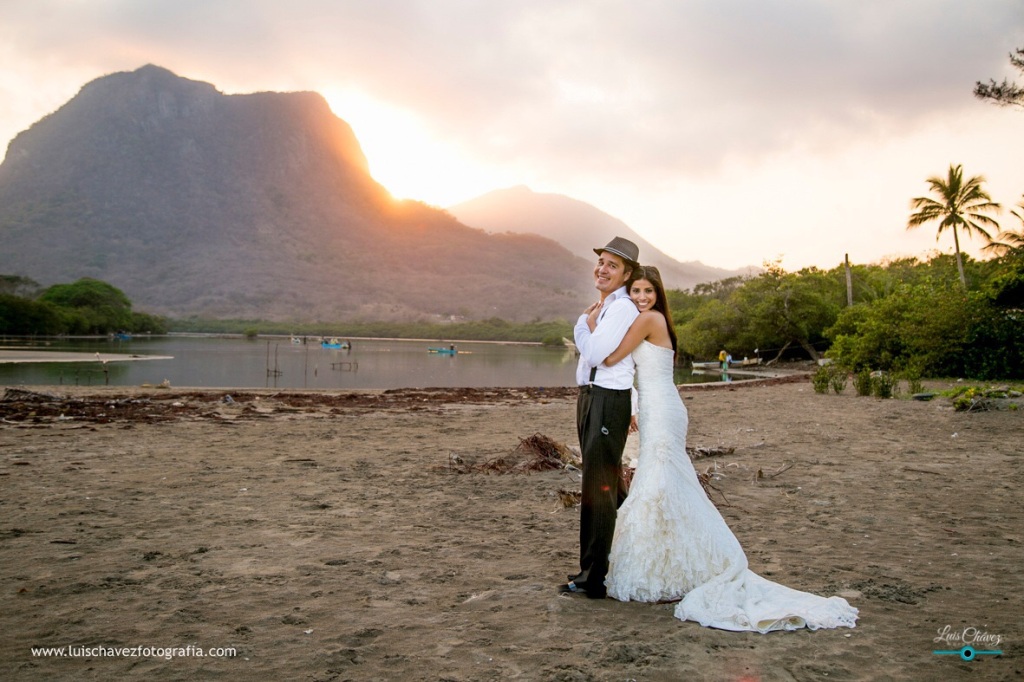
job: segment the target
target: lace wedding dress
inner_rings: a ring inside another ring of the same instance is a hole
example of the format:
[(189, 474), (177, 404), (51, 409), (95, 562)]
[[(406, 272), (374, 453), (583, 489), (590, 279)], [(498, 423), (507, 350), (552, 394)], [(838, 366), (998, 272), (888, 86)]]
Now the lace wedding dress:
[(673, 351), (643, 341), (633, 353), (637, 368), (639, 398), (640, 455), (627, 499), (619, 509), (606, 583), (609, 596), (622, 601), (655, 602), (681, 600), (675, 607), (675, 617), (719, 629), (763, 632), (809, 628), (853, 627), (859, 612), (841, 597), (824, 598), (776, 584), (750, 572), (743, 549), (700, 484), (685, 449), (688, 421), (687, 413), (673, 381)]

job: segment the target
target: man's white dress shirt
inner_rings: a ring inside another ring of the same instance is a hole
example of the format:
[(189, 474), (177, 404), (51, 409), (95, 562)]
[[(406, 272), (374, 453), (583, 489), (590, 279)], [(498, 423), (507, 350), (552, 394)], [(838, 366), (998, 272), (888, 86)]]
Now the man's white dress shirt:
[(632, 389), (634, 379), (635, 365), (631, 355), (627, 355), (623, 360), (610, 367), (603, 364), (604, 359), (616, 349), (634, 320), (639, 316), (639, 312), (627, 293), (624, 285), (606, 297), (593, 332), (588, 327), (586, 314), (581, 315), (574, 328), (574, 340), (580, 355), (576, 373), (577, 384), (581, 386), (590, 384), (591, 368), (598, 367), (593, 384), (604, 388), (617, 390)]

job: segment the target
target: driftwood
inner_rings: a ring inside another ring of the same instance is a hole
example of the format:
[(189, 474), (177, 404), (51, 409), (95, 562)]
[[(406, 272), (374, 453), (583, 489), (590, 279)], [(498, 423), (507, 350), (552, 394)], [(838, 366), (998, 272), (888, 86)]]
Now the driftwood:
[(65, 397), (50, 393), (30, 391), (25, 389), (13, 388), (7, 387), (0, 398), (0, 402), (56, 402), (63, 401)]
[(448, 471), (456, 473), (525, 473), (535, 471), (558, 470), (569, 468), (577, 468), (582, 465), (580, 459), (569, 447), (542, 434), (538, 433), (526, 438), (521, 438), (518, 446), (509, 452), (502, 452), (480, 463), (470, 463), (466, 461), (469, 456), (464, 456), (449, 451)]
[(686, 448), (687, 454), (693, 459), (716, 456), (732, 455), (735, 451), (735, 447), (719, 446), (696, 446)]
[(520, 443), (514, 452), (534, 455), (535, 463), (531, 466), (531, 470), (556, 469), (562, 468), (566, 465), (581, 466), (581, 460), (569, 447), (542, 434), (537, 433), (532, 436), (520, 439)]
[(581, 491), (572, 491), (564, 489), (559, 489), (558, 494), (562, 505), (566, 508), (575, 507), (581, 503)]
[[(705, 493), (711, 502), (717, 507), (730, 507), (739, 509), (742, 511), (746, 511), (730, 502), (724, 492), (724, 491), (713, 485), (712, 481), (715, 477), (712, 471), (712, 467), (708, 467), (704, 472), (697, 471), (697, 477)], [(715, 497), (712, 491), (717, 492), (721, 499), (721, 502), (716, 501)], [(714, 469), (716, 474), (718, 468), (716, 462)]]

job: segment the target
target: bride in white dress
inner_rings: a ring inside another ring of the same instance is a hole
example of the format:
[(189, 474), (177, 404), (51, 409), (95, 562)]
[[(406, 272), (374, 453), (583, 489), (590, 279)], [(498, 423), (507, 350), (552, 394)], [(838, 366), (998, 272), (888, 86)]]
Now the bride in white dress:
[(638, 463), (626, 501), (619, 509), (606, 584), (609, 596), (622, 601), (660, 602), (681, 600), (675, 607), (676, 618), (695, 621), (705, 626), (738, 631), (759, 631), (853, 627), (859, 612), (844, 599), (807, 594), (772, 582), (750, 571), (742, 547), (700, 484), (685, 449), (688, 417), (673, 380), (676, 340), (659, 271), (651, 266), (639, 268), (629, 292), (641, 313), (617, 350), (605, 360), (612, 365), (631, 352), (637, 368), (640, 449)]

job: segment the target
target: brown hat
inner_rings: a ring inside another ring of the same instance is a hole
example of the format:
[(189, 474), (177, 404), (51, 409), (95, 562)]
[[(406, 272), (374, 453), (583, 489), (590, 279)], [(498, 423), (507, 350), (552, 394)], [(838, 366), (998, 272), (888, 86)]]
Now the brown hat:
[(637, 245), (630, 241), (624, 238), (617, 236), (604, 247), (596, 248), (593, 251), (599, 255), (604, 251), (608, 251), (621, 257), (634, 266), (638, 264), (639, 250)]

